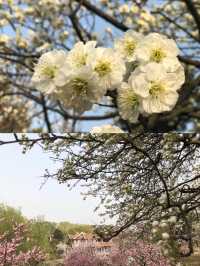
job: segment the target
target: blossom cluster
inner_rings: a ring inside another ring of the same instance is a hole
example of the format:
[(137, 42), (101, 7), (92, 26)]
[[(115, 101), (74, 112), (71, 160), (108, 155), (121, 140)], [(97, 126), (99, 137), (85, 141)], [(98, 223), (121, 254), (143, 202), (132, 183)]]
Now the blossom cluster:
[(65, 107), (72, 109), (77, 113), (81, 113), (92, 108), (93, 104), (98, 103), (111, 91), (116, 90), (117, 94), (116, 102), (120, 115), (123, 119), (133, 123), (137, 122), (140, 113), (144, 115), (169, 111), (173, 109), (178, 99), (178, 92), (185, 80), (184, 70), (178, 59), (179, 50), (175, 42), (163, 35), (156, 33), (151, 33), (146, 36), (129, 29), (121, 38), (115, 40), (113, 48), (97, 47), (96, 41), (89, 41), (86, 43), (79, 42), (68, 52), (61, 50), (55, 50), (44, 53), (39, 59), (36, 65), (32, 80), (34, 86), (43, 93), (52, 97), (62, 102)]
[(178, 255), (181, 250), (184, 246), (183, 243), (175, 241), (176, 237), (175, 236), (176, 234), (179, 230), (181, 226), (181, 222), (177, 220), (177, 215), (174, 214), (172, 209), (170, 209), (168, 214), (167, 217), (161, 219), (155, 220), (152, 223), (152, 235), (157, 244), (161, 249), (163, 254), (166, 256), (170, 257), (170, 261), (173, 263), (177, 262)]

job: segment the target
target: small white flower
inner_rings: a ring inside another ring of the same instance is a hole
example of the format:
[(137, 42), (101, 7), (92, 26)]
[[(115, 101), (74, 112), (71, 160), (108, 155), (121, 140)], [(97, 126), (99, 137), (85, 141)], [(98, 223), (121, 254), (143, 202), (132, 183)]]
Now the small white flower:
[(99, 86), (97, 78), (94, 72), (90, 68), (86, 67), (83, 67), (75, 71), (67, 72), (67, 69), (63, 68), (62, 70), (65, 77), (64, 79), (63, 86), (59, 87), (55, 96), (63, 103), (66, 107), (74, 109), (76, 112), (81, 113), (91, 108), (93, 104), (101, 100), (106, 91)]
[(161, 228), (163, 228), (167, 227), (167, 223), (166, 222), (162, 222), (160, 225)]
[(60, 0), (40, 0), (39, 3), (39, 5), (48, 7), (49, 5), (53, 5), (58, 6), (60, 4)]
[(169, 255), (169, 250), (165, 248), (164, 250), (163, 248), (163, 253), (165, 256)]
[(155, 17), (152, 15), (151, 14), (149, 11), (142, 11), (140, 17), (146, 21), (152, 24), (155, 22)]
[(42, 45), (36, 48), (36, 51), (40, 53), (43, 52), (51, 47), (51, 44), (46, 42), (47, 43), (45, 43)]
[(187, 208), (186, 204), (183, 204), (182, 206), (182, 210), (186, 210), (186, 206)]
[(178, 95), (177, 91), (181, 86), (184, 82), (183, 78), (181, 74), (177, 76), (177, 74), (173, 73), (168, 73), (164, 70), (162, 66), (156, 63), (149, 63), (149, 64), (139, 67), (136, 71), (131, 74), (130, 81), (134, 89), (135, 93), (142, 97), (142, 104), (143, 108), (146, 113), (158, 113), (172, 110), (176, 103), (178, 99)]
[(171, 216), (168, 220), (169, 223), (175, 224), (177, 221), (177, 220), (176, 216)]
[(5, 45), (9, 43), (11, 39), (12, 38), (5, 34), (0, 34), (0, 46), (1, 44)]
[(138, 119), (140, 108), (140, 98), (134, 91), (130, 84), (123, 82), (118, 90), (118, 96), (117, 100), (119, 109), (120, 116), (125, 120), (127, 120), (133, 123), (136, 123)]
[(124, 4), (119, 7), (119, 12), (123, 14), (125, 13), (129, 13), (129, 6), (126, 4)]
[(87, 60), (88, 56), (94, 53), (94, 50), (96, 45), (96, 41), (88, 41), (85, 45), (83, 42), (79, 42), (74, 45), (73, 49), (68, 53), (68, 57), (67, 60), (69, 65), (73, 68), (77, 69), (86, 65), (87, 65)]
[(174, 40), (170, 39), (169, 40), (166, 36), (156, 33), (152, 33), (143, 38), (142, 42), (140, 42), (135, 52), (137, 58), (139, 62), (144, 63), (153, 62), (158, 63), (163, 65), (167, 68), (173, 69), (173, 71), (176, 70), (177, 65), (178, 61), (176, 58), (180, 52)]
[(64, 64), (65, 64), (66, 59), (66, 55), (65, 51), (53, 50), (42, 55), (39, 59), (38, 63), (35, 65), (34, 74), (32, 78), (32, 82), (36, 87), (37, 89), (46, 94), (53, 93), (56, 91), (57, 86), (63, 85), (63, 76), (61, 72), (60, 71)]
[(124, 133), (124, 131), (123, 131), (118, 127), (110, 125), (102, 125), (104, 126), (94, 127), (93, 127), (91, 131), (89, 132), (93, 134), (94, 132), (94, 134), (103, 133)]
[[(164, 204), (166, 201), (166, 195), (161, 195), (160, 199), (159, 197), (159, 202), (160, 204)], [(165, 213), (162, 214), (165, 215)]]
[(155, 234), (159, 231), (158, 230), (157, 228), (153, 228), (152, 231), (153, 234)]
[(169, 57), (164, 60), (163, 61), (162, 65), (166, 72), (171, 73), (173, 73), (177, 71), (179, 72), (181, 69), (181, 71), (184, 75), (184, 70), (180, 62), (177, 57)]
[(139, 13), (140, 10), (138, 6), (136, 5), (132, 5), (130, 8), (130, 12), (134, 13), (135, 14)]
[(168, 240), (170, 238), (169, 234), (165, 232), (166, 233), (162, 233), (162, 236), (163, 240)]
[(168, 211), (169, 213), (173, 212), (173, 208), (169, 208)]
[(153, 221), (152, 224), (153, 227), (157, 227), (159, 224), (159, 222), (157, 221)]
[(128, 30), (124, 35), (123, 37), (115, 41), (114, 46), (114, 47), (122, 56), (126, 61), (131, 62), (136, 60), (136, 56), (135, 52), (138, 45), (141, 40), (142, 40), (143, 36), (141, 33), (138, 33), (132, 30)]
[(117, 52), (110, 48), (104, 48), (100, 47), (102, 48), (96, 48), (93, 54), (90, 54), (90, 56), (88, 56), (88, 64), (92, 66), (93, 71), (97, 74), (100, 86), (102, 86), (102, 88), (109, 89), (114, 89), (118, 87), (121, 83), (126, 70), (124, 61), (121, 58)]

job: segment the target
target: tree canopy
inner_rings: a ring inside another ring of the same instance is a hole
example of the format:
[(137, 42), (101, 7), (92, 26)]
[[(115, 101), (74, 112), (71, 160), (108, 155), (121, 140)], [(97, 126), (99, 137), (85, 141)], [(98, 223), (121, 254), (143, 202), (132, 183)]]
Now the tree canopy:
[[(59, 183), (66, 184), (70, 187), (75, 187), (78, 182), (88, 189), (84, 197), (91, 196), (98, 197), (100, 200), (99, 206), (103, 206), (103, 213), (101, 213), (105, 222), (108, 217), (113, 218), (115, 223), (108, 226), (101, 226), (97, 228), (97, 232), (106, 240), (108, 240), (127, 230), (142, 227), (152, 229), (153, 237), (158, 241), (162, 238), (171, 241), (169, 246), (179, 248), (179, 244), (183, 242), (186, 247), (185, 251), (179, 250), (179, 254), (182, 256), (190, 255), (193, 251), (198, 232), (200, 197), (199, 169), (200, 143), (199, 134), (143, 134), (139, 133), (134, 135), (122, 134), (67, 134), (63, 135), (55, 134), (49, 134), (31, 137), (16, 135), (12, 142), (1, 141), (1, 145), (16, 142), (21, 143), (25, 149), (29, 149), (38, 143), (42, 146), (44, 150), (50, 153), (52, 158), (61, 163), (57, 171), (52, 173), (47, 170), (44, 176), (45, 179), (52, 178), (57, 179)], [(155, 228), (159, 225), (160, 231)]]

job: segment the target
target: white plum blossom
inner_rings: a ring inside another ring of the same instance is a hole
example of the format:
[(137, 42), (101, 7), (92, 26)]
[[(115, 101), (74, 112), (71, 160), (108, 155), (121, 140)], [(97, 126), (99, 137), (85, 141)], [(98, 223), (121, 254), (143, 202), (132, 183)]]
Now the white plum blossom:
[[(97, 41), (80, 42), (76, 43), (72, 49), (67, 53), (60, 50), (55, 50), (45, 53), (39, 58), (38, 62), (35, 66), (32, 82), (36, 89), (47, 95), (51, 96), (60, 101), (64, 107), (68, 108), (79, 114), (91, 109), (93, 104), (101, 102), (103, 96), (114, 95), (113, 99), (113, 103), (118, 109), (121, 118), (131, 123), (137, 123), (140, 114), (147, 116), (149, 114), (170, 111), (175, 107), (178, 99), (178, 92), (185, 80), (184, 68), (180, 63), (178, 58), (179, 50), (175, 42), (160, 34), (156, 33), (152, 33), (144, 37), (143, 35), (132, 30), (128, 30), (123, 36), (114, 42), (114, 48), (96, 47)], [(104, 125), (106, 126), (94, 128), (94, 131), (109, 133), (122, 133), (123, 131), (110, 125)], [(36, 48), (37, 53), (49, 49), (49, 44), (45, 43)], [(52, 0), (41, 0), (40, 3), (52, 3)], [(5, 42), (3, 35), (0, 35), (0, 42)], [(69, 37), (67, 31), (65, 37)], [(107, 90), (113, 90), (113, 92), (107, 92)], [(34, 34), (34, 38), (38, 37)]]
[(177, 221), (177, 220), (176, 216), (171, 216), (168, 220), (169, 223), (175, 224)]
[(185, 204), (182, 205), (182, 210), (186, 210), (187, 205)]
[(165, 248), (163, 250), (163, 254), (166, 256), (170, 255), (169, 254), (169, 250)]
[(32, 78), (32, 82), (36, 87), (37, 89), (46, 94), (50, 94), (55, 92), (57, 90), (57, 86), (63, 85), (63, 81), (62, 83), (63, 77), (61, 71), (60, 71), (64, 64), (67, 56), (65, 52), (63, 51), (57, 50), (53, 50), (42, 55), (39, 59), (38, 63), (35, 65), (34, 74)]
[(142, 66), (132, 73), (130, 80), (131, 84), (134, 89), (134, 92), (142, 98), (142, 104), (143, 108), (146, 113), (158, 113), (166, 111), (170, 111), (175, 105), (178, 99), (178, 95), (177, 91), (179, 90), (181, 86), (184, 82), (184, 78), (181, 73), (179, 77), (174, 73), (167, 73), (162, 67), (162, 66), (156, 63), (149, 63), (148, 65)]
[(165, 204), (166, 200), (167, 200), (166, 195), (162, 194), (160, 198), (159, 199), (159, 203), (161, 204)]
[[(167, 70), (165, 67), (166, 71), (169, 73), (169, 77), (171, 73), (173, 78), (175, 74), (176, 76), (177, 82), (182, 85), (185, 81), (185, 73), (184, 68), (179, 62), (179, 64), (176, 69), (176, 71), (172, 72), (173, 71), (169, 71), (169, 67)], [(181, 89), (181, 86), (180, 87)]]
[(149, 35), (145, 36), (137, 49), (137, 52), (142, 51), (142, 53), (137, 55), (138, 58), (146, 62), (152, 61), (156, 62), (160, 62), (166, 58), (170, 57), (171, 58), (178, 56), (179, 52), (180, 52), (174, 40), (168, 38), (164, 35), (156, 33), (150, 33)]
[(63, 86), (58, 87), (55, 97), (57, 97), (66, 107), (74, 109), (75, 112), (81, 113), (91, 108), (93, 104), (101, 100), (106, 91), (99, 85), (97, 81), (97, 77), (93, 71), (89, 67), (85, 66), (76, 71), (67, 72), (67, 69), (62, 69), (64, 78), (63, 79)]
[(164, 240), (168, 240), (170, 237), (168, 233), (164, 232), (163, 234), (162, 232), (162, 239)]
[(0, 34), (0, 46), (1, 44), (5, 45), (9, 43), (11, 39), (11, 37), (5, 34)]
[(36, 51), (40, 53), (43, 52), (44, 54), (44, 51), (48, 50), (51, 46), (51, 44), (46, 42), (47, 43), (42, 44), (41, 46), (37, 47)]
[(140, 97), (136, 94), (135, 94), (134, 90), (131, 86), (131, 84), (123, 82), (118, 90), (118, 97), (117, 99), (119, 111), (120, 116), (125, 120), (127, 120), (133, 123), (135, 123), (137, 122), (141, 107), (140, 104)]
[(94, 50), (96, 45), (96, 41), (88, 41), (85, 45), (83, 42), (79, 42), (75, 44), (73, 48), (72, 48), (68, 54), (67, 63), (73, 68), (77, 69), (86, 65), (87, 65), (87, 60), (88, 56), (94, 53)]
[(153, 227), (157, 227), (159, 224), (159, 222), (157, 221), (153, 221), (152, 224)]
[(167, 227), (167, 223), (165, 222), (161, 222), (160, 227), (163, 228)]
[(177, 56), (178, 56), (180, 52), (174, 40), (170, 39), (169, 39), (165, 36), (161, 34), (155, 33), (150, 33), (149, 35), (145, 36), (141, 42), (139, 44), (135, 52), (136, 54), (137, 59), (140, 63), (145, 64), (149, 62), (154, 62), (160, 64), (161, 64), (166, 68), (170, 68), (174, 72), (177, 68), (178, 63)]
[[(40, 0), (39, 3), (40, 7), (41, 6), (47, 7), (52, 6), (56, 7), (63, 3), (63, 1), (59, 0)], [(67, 1), (65, 1), (66, 6), (70, 3)]]
[(116, 40), (114, 44), (114, 47), (125, 60), (129, 62), (132, 62), (136, 60), (136, 52), (135, 54), (136, 49), (143, 38), (143, 35), (140, 33), (136, 32), (132, 30), (128, 30), (124, 35), (123, 37)]
[(112, 133), (123, 133), (125, 132), (118, 127), (110, 125), (102, 125), (104, 126), (94, 127), (92, 128), (90, 132), (90, 133), (95, 134), (99, 134), (99, 133), (103, 134), (103, 133), (107, 134)]
[(119, 7), (119, 12), (122, 13), (129, 13), (129, 6), (126, 4), (124, 4)]
[(121, 58), (117, 52), (110, 48), (105, 48), (101, 47), (95, 49), (94, 53), (89, 55), (88, 58), (88, 64), (92, 66), (93, 71), (97, 74), (99, 83), (102, 88), (111, 89), (109, 90), (116, 89), (121, 83), (126, 70), (125, 65), (125, 63)]
[(183, 68), (180, 62), (177, 57), (175, 57), (169, 58), (171, 57), (167, 58), (162, 62), (163, 69), (168, 72), (171, 73), (179, 72), (181, 70), (182, 73), (184, 73), (184, 71), (182, 71)]
[(159, 231), (158, 230), (157, 228), (153, 228), (152, 231), (153, 234), (155, 234)]
[(130, 13), (131, 11), (134, 15), (135, 14), (139, 13), (140, 10), (138, 6), (134, 4), (134, 6), (133, 4), (130, 8)]

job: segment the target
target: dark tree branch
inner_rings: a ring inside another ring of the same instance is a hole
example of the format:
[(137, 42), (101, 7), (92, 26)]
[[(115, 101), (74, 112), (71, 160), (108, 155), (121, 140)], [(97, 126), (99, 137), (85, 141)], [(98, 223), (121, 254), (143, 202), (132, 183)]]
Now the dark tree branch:
[(183, 3), (184, 1), (187, 7), (194, 19), (196, 23), (199, 33), (199, 42), (200, 40), (200, 14), (198, 12), (196, 7), (195, 6), (195, 5), (192, 0), (183, 0)]
[(89, 2), (91, 1), (83, 0), (75, 0), (79, 3), (85, 7), (90, 11), (102, 18), (113, 25), (114, 26), (123, 31), (127, 31), (129, 29), (128, 27), (111, 16), (107, 14), (100, 9), (95, 6), (94, 5)]

